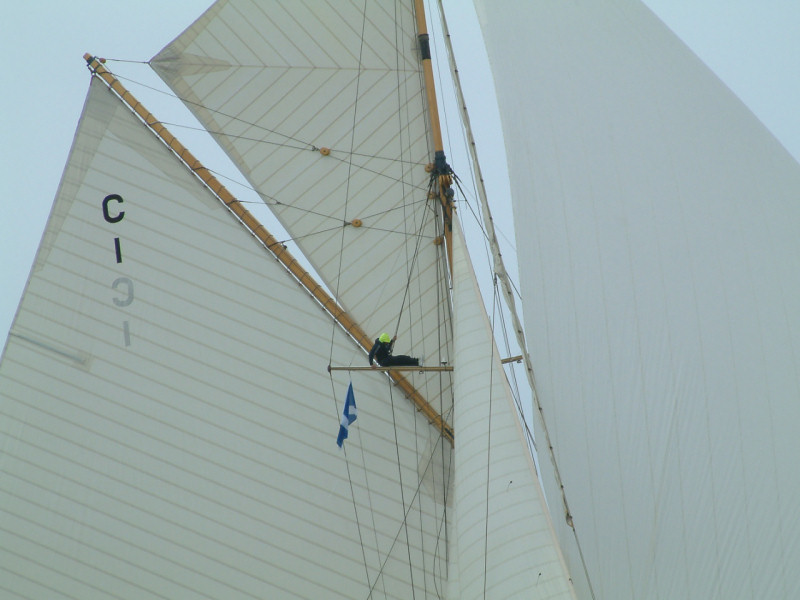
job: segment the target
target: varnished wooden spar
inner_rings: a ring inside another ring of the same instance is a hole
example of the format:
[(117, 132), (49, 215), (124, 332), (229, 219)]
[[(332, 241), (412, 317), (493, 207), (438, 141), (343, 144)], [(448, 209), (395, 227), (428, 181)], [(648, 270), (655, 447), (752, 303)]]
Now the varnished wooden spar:
[(505, 364), (515, 362), (521, 362), (523, 358), (522, 354), (517, 356), (505, 358), (501, 360), (501, 363)]
[(452, 366), (435, 366), (431, 367), (411, 366), (392, 366), (382, 367), (378, 366), (374, 367), (370, 366), (336, 366), (328, 365), (328, 372), (340, 370), (341, 371), (382, 371), (382, 372), (397, 371), (443, 372), (455, 370)]
[(423, 0), (415, 0), (415, 13), (420, 54), (428, 112), (434, 148), (434, 168), (438, 176), (438, 184), (436, 192), (444, 210), (444, 228), (445, 248), (451, 275), (453, 271), (452, 240), (452, 223), (454, 207), (452, 201), (452, 196), (449, 192), (452, 182), (451, 172), (446, 162), (440, 123), (434, 78), (424, 6)]
[[(395, 371), (443, 372), (450, 372), (454, 371), (454, 367), (445, 365), (424, 367), (420, 366), (394, 366), (382, 367), (378, 366), (374, 367), (370, 366), (336, 366), (328, 365), (327, 372), (336, 371), (371, 371), (371, 370), (384, 372)], [(517, 356), (501, 359), (501, 363), (505, 364), (515, 362), (521, 362), (523, 356), (519, 355)]]
[[(216, 178), (190, 151), (132, 95), (112, 73), (103, 66), (103, 60), (86, 53), (84, 57), (90, 70), (100, 79), (143, 121), (145, 125), (169, 147), (172, 151), (236, 217), (243, 226), (258, 239), (298, 282), (349, 334), (365, 351), (369, 351), (373, 342), (349, 314), (345, 312), (325, 290), (298, 262), (285, 247), (274, 238), (263, 226)], [(398, 386), (425, 416), (452, 445), (454, 439), (452, 428), (430, 404), (400, 372), (388, 373)]]

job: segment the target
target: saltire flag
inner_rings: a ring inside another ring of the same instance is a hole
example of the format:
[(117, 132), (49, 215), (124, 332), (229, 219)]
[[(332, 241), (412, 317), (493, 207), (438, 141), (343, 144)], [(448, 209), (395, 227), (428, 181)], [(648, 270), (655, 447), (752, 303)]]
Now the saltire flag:
[(345, 439), (348, 437), (348, 431), (349, 425), (355, 421), (357, 417), (357, 410), (353, 393), (352, 382), (350, 382), (344, 407), (339, 432), (337, 439), (337, 445), (341, 448)]

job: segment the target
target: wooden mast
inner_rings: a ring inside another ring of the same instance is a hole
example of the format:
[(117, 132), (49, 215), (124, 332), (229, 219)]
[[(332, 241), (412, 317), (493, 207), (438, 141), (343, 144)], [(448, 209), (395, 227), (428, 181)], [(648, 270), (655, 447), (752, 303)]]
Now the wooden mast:
[(453, 209), (452, 172), (446, 161), (443, 144), (433, 72), (429, 41), (424, 9), (423, 0), (415, 0), (415, 13), (427, 101), (434, 146), (434, 161), (432, 173), (437, 179), (436, 193), (443, 207), (444, 219), (444, 234), (449, 268), (452, 275), (452, 225)]
[[(371, 349), (373, 342), (349, 314), (345, 312), (325, 290), (298, 262), (291, 254), (216, 178), (197, 158), (126, 89), (116, 77), (101, 64), (102, 60), (87, 53), (84, 58), (93, 74), (102, 79), (133, 112), (138, 115), (151, 131), (161, 139), (176, 155), (267, 249), (295, 278), (300, 284), (347, 332), (367, 352)], [(400, 372), (389, 372), (391, 378), (444, 437), (453, 443), (453, 429)]]

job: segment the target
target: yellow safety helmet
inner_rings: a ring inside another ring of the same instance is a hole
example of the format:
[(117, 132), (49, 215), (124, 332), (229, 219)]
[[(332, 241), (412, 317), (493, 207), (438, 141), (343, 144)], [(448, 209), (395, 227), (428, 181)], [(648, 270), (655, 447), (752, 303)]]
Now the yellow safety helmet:
[(383, 343), (388, 343), (392, 340), (388, 333), (382, 333), (379, 337), (379, 341)]

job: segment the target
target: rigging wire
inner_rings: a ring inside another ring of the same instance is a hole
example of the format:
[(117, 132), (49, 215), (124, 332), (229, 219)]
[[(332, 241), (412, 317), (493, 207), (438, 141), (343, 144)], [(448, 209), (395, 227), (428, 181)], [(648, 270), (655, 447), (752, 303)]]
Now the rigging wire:
[[(229, 132), (208, 130), (201, 127), (197, 127), (164, 121), (157, 121), (163, 125), (193, 131), (198, 131), (221, 136), (231, 139), (237, 139), (275, 146), (284, 149), (304, 151), (320, 152), (320, 148), (309, 142), (302, 142), (303, 146), (293, 146), (288, 144), (269, 141), (262, 138), (256, 138), (240, 135), (236, 135)], [(424, 164), (399, 159), (361, 153), (353, 151), (344, 151), (334, 148), (329, 148), (330, 152), (326, 158), (344, 163), (351, 161), (355, 157), (386, 161), (391, 165), (395, 164), (410, 165), (423, 168)], [(353, 168), (376, 175), (396, 183), (404, 183), (412, 187), (423, 188), (404, 181), (375, 168), (368, 167), (364, 164), (350, 163)], [(338, 154), (345, 154), (339, 157)], [(212, 113), (212, 109), (207, 109)]]
[[(344, 223), (344, 224), (326, 229), (312, 232), (304, 235), (287, 238), (283, 240), (277, 241), (274, 244), (284, 244), (292, 241), (296, 242), (296, 241), (337, 230), (341, 228), (345, 228), (351, 225), (350, 223)], [(367, 230), (384, 232), (385, 233), (395, 235), (401, 235), (409, 237), (413, 235), (417, 238), (417, 234), (406, 233), (399, 231), (361, 225), (361, 228)], [(426, 238), (426, 236), (421, 236), (419, 237)]]
[[(528, 422), (521, 400), (521, 396), (515, 370), (511, 365), (510, 370), (513, 383), (513, 397), (529, 450), (537, 463), (535, 438)], [(502, 303), (498, 302), (499, 287), (496, 275), (492, 269), (493, 301), (499, 306), (498, 317), (501, 325), (500, 332), (508, 355), (512, 354), (510, 347), (508, 329), (505, 319), (505, 314), (502, 309)], [(468, 200), (459, 180), (456, 178), (457, 186), (475, 221), (483, 235), (487, 264), (491, 264), (491, 253), (488, 247), (489, 243), (489, 236), (486, 230), (486, 226), (480, 214), (476, 212)], [(508, 279), (515, 291), (517, 291), (516, 286), (509, 276)], [(493, 332), (496, 338), (496, 333), (493, 328)]]
[[(520, 422), (524, 431), (529, 450), (536, 461), (536, 447), (533, 434), (529, 426), (525, 411), (521, 402), (521, 395), (513, 366), (509, 368), (513, 382), (513, 397), (517, 410)], [(510, 339), (503, 309), (503, 303), (499, 301), (500, 290), (497, 275), (492, 268), (493, 312), (493, 319), (496, 306), (497, 316), (500, 322), (500, 332), (508, 356), (512, 354), (510, 346)], [(457, 186), (471, 212), (476, 223), (483, 234), (485, 257), (487, 264), (492, 264), (491, 252), (489, 248), (490, 238), (482, 214), (476, 212), (467, 199), (459, 179), (457, 181)], [(493, 337), (497, 338), (497, 333), (493, 326)], [(515, 289), (513, 281), (508, 277)]]
[[(405, 78), (401, 78), (401, 55), (405, 56), (411, 54), (406, 46), (407, 40), (415, 40), (414, 30), (411, 35), (405, 30), (401, 36), (402, 22), (398, 16), (399, 4), (394, 2), (394, 17), (395, 47), (403, 50), (395, 53), (395, 58), (397, 117), (398, 134), (399, 138), (401, 175), (400, 179), (402, 199), (408, 194), (406, 186), (416, 190), (418, 186), (414, 185), (412, 169), (408, 169), (409, 161), (402, 160), (410, 150), (411, 144), (410, 134), (404, 126), (403, 117), (403, 107), (405, 107), (405, 122), (411, 121), (409, 96), (414, 94), (414, 90), (409, 94), (408, 83)], [(424, 518), (422, 498), (418, 504), (419, 533), (420, 545), (423, 557), (427, 556), (425, 548)], [(422, 456), (422, 451), (420, 447), (420, 434), (418, 430), (418, 419), (414, 418), (414, 440), (415, 456)], [(424, 597), (428, 598), (428, 585), (427, 568), (423, 568), (422, 575), (422, 585)], [(404, 223), (408, 223), (409, 205), (404, 202), (402, 206), (403, 210)], [(415, 253), (415, 259), (418, 252), (424, 228), (420, 226)], [(416, 465), (418, 481), (422, 481), (419, 464)], [(413, 333), (410, 340), (412, 347), (414, 343), (413, 328), (408, 329)], [(403, 245), (405, 252), (409, 252), (407, 240)], [(425, 220), (425, 210), (419, 220), (424, 224)], [(409, 278), (413, 272), (414, 260), (409, 271)], [(416, 211), (411, 210), (411, 215), (416, 215)], [(434, 573), (433, 564), (429, 572)], [(426, 388), (428, 378), (424, 378)], [(428, 199), (426, 196), (425, 201), (427, 206)], [(403, 231), (407, 234), (407, 227)], [(403, 307), (401, 303), (401, 315)]]
[[(320, 148), (313, 143), (302, 140), (296, 138), (204, 105), (198, 102), (186, 99), (174, 94), (125, 76), (114, 74), (117, 78), (138, 86), (169, 97), (177, 99), (187, 105), (195, 106), (214, 114), (219, 115), (248, 126), (258, 128), (272, 134), (280, 136), (298, 144), (294, 145), (270, 141), (260, 138), (238, 135), (223, 131), (213, 131), (200, 127), (164, 121), (158, 121), (161, 125), (193, 131), (197, 131), (222, 136), (233, 139), (241, 139), (295, 150), (320, 152)], [(355, 152), (352, 143), (349, 152), (333, 148), (327, 158), (341, 162), (348, 162), (348, 169), (356, 169), (370, 173), (396, 183), (400, 183), (422, 190), (421, 186), (397, 178), (381, 170), (369, 167), (365, 164), (359, 164), (352, 162), (354, 157), (385, 161), (390, 165), (397, 164), (409, 165), (422, 168), (423, 164), (380, 155)], [(211, 171), (217, 175), (238, 184), (257, 193), (264, 198), (269, 198), (279, 205), (294, 208), (298, 210), (306, 210), (288, 203), (284, 203), (234, 179), (216, 172)], [(150, 64), (142, 61), (123, 61), (119, 59), (106, 59), (121, 62), (129, 62), (145, 64)], [(344, 157), (337, 156), (344, 153)]]
[[(361, 70), (364, 42), (364, 32), (366, 24), (366, 0), (363, 11), (359, 56), (358, 73), (356, 80), (355, 99), (353, 110), (353, 126), (351, 132), (351, 150), (354, 144), (355, 124), (358, 112), (358, 101), (361, 78)], [(341, 237), (338, 270), (335, 289), (335, 297), (337, 301), (340, 297), (339, 290), (342, 267), (342, 257), (344, 249), (345, 227), (341, 227)], [(332, 363), (335, 336), (337, 328), (337, 320), (331, 319), (331, 333), (328, 365)], [(366, 552), (359, 526), (359, 537), (365, 569), (365, 582), (370, 586), (369, 570), (367, 565)], [(352, 160), (352, 156), (348, 166), (347, 184), (345, 192), (344, 215), (346, 223), (348, 200), (349, 202), (350, 179)], [(351, 495), (355, 510), (355, 493), (351, 481)], [(350, 478), (350, 472), (349, 461), (346, 460), (348, 472), (348, 478)], [(370, 505), (370, 513), (374, 516), (374, 511)], [(331, 382), (334, 376), (330, 371)]]
[[(362, 12), (362, 18), (357, 71), (355, 91), (354, 90), (353, 118), (350, 135), (350, 149), (352, 150), (355, 144), (355, 134), (358, 115), (359, 95), (360, 91), (365, 32), (366, 26), (366, 10), (367, 0), (364, 0)], [(340, 288), (345, 237), (346, 228), (342, 227), (340, 240), (340, 247), (335, 289), (335, 298), (338, 302), (340, 298)], [(352, 172), (352, 155), (348, 163), (343, 213), (344, 221), (347, 222), (347, 210), (350, 197), (350, 179)], [(330, 351), (328, 364), (331, 364), (332, 360), (334, 339), (337, 327), (336, 321), (332, 319), (331, 326), (332, 326)]]
[[(405, 513), (405, 502), (403, 481), (400, 460), (400, 447), (397, 434), (397, 428), (392, 388), (392, 382), (388, 381), (392, 411), (392, 416), (395, 439), (398, 471), (401, 493), (401, 501), (403, 505), (403, 512)], [(416, 597), (414, 582), (414, 572), (411, 558), (410, 541), (407, 523), (405, 529), (409, 573), (412, 587), (412, 595)], [(399, 52), (395, 52), (396, 96), (398, 108), (402, 106), (399, 64)], [(397, 123), (400, 139), (400, 156), (403, 157), (405, 149), (403, 142), (403, 123), (401, 110), (397, 110)], [(400, 178), (401, 197), (405, 198), (406, 192), (406, 182), (405, 171)], [(394, 6), (395, 36), (395, 48), (398, 44), (397, 9), (396, 2)], [(416, 456), (419, 456), (418, 437), (415, 432), (414, 438)], [(422, 535), (422, 525), (420, 521), (420, 542), (424, 544), (424, 535)], [(404, 204), (403, 213), (405, 223), (407, 223), (407, 211)], [(409, 279), (413, 270), (414, 262), (409, 267)], [(423, 586), (427, 583), (423, 569)], [(399, 330), (399, 321), (395, 333)], [(408, 249), (407, 244), (403, 244), (404, 248)], [(417, 423), (414, 418), (415, 430)], [(401, 160), (401, 167), (405, 166)], [(418, 240), (416, 248), (420, 246)], [(402, 315), (403, 304), (400, 309)], [(418, 504), (421, 510), (421, 502)], [(409, 506), (409, 515), (411, 507)]]
[[(535, 439), (526, 417), (526, 413), (522, 405), (520, 392), (515, 370), (511, 365), (510, 370), (513, 383), (513, 397), (529, 450), (536, 461), (536, 448)], [(493, 302), (499, 306), (498, 315), (500, 322), (500, 331), (508, 356), (512, 354), (508, 329), (501, 303), (496, 299), (499, 293), (499, 285), (496, 275), (492, 269)], [(487, 264), (491, 264), (491, 253), (488, 247), (489, 241), (489, 236), (486, 230), (486, 226), (480, 214), (476, 213), (466, 196), (458, 178), (454, 178), (458, 189), (462, 196), (483, 236)], [(509, 276), (509, 280), (516, 291), (516, 287)], [(496, 334), (494, 328), (492, 334)]]
[[(291, 146), (267, 141), (262, 138), (251, 138), (232, 134), (222, 131), (213, 131), (200, 127), (165, 122), (161, 124), (192, 130), (202, 131), (217, 135), (224, 135), (231, 138), (237, 138), (294, 149), (309, 150), (317, 152), (321, 149), (312, 143), (280, 132), (259, 124), (205, 105), (199, 102), (190, 100), (179, 96), (177, 94), (160, 89), (128, 77), (115, 74), (117, 78), (166, 96), (174, 98), (185, 104), (195, 106), (209, 112), (240, 123), (249, 127), (253, 127), (284, 138), (301, 145), (302, 146)], [(352, 156), (386, 161), (392, 163), (403, 162), (418, 167), (425, 165), (409, 161), (400, 161), (395, 158), (374, 154), (360, 153), (353, 150), (345, 151), (330, 147), (331, 152), (340, 152)], [(127, 61), (120, 59), (105, 59), (109, 61), (136, 63), (151, 65), (149, 61)], [(373, 172), (381, 174), (378, 170)], [(263, 69), (263, 64), (258, 67)]]
[(105, 58), (100, 59), (101, 63), (110, 62), (133, 63), (135, 64), (150, 65), (150, 61), (134, 60), (127, 59)]
[[(457, 188), (461, 193), (466, 203), (473, 215), (484, 237), (486, 243), (488, 244), (490, 240), (490, 236), (484, 223), (483, 218), (478, 216), (471, 204), (468, 200), (460, 179), (454, 178)], [(515, 281), (511, 278), (509, 274), (505, 274), (517, 297), (521, 300), (522, 298)]]
[(400, 493), (404, 516), (403, 521), (403, 527), (405, 532), (409, 571), (413, 596), (416, 597), (414, 586), (414, 574), (410, 551), (410, 540), (408, 530), (408, 518), (413, 504), (409, 504), (407, 509), (405, 499), (405, 493), (400, 455), (400, 445), (397, 432), (396, 410), (392, 393), (393, 381), (387, 381), (389, 391), (394, 433), (398, 475), (400, 487)]
[[(373, 492), (369, 478), (369, 471), (366, 464), (366, 454), (363, 450), (363, 447), (360, 447), (361, 461), (361, 466), (364, 478), (370, 517), (372, 524), (372, 530), (378, 569), (382, 561), (378, 536), (378, 528), (375, 519), (376, 512), (374, 508), (373, 499)], [(376, 576), (375, 585), (380, 578), (384, 598), (387, 598), (386, 585), (384, 578), (379, 574)], [(362, 544), (362, 553), (364, 552), (363, 543)], [(369, 577), (367, 574), (367, 580), (369, 583)]]
[[(398, 527), (386, 556), (381, 565), (378, 576), (382, 575), (388, 561), (392, 554), (393, 550), (405, 528), (408, 517), (420, 492), (428, 471), (432, 465), (435, 453), (431, 452), (426, 461), (422, 474), (418, 479), (417, 484), (408, 506), (403, 516), (403, 520)], [(437, 444), (445, 438), (439, 430), (435, 441)], [(370, 597), (377, 582), (377, 577), (370, 589)], [(447, 526), (442, 520), (440, 527)]]
[[(399, 330), (402, 317), (406, 301), (411, 284), (412, 277), (421, 246), (422, 236), (426, 222), (426, 220), (423, 215), (416, 236), (416, 242), (412, 258), (408, 270), (408, 276), (401, 304), (395, 329), (395, 336)], [(433, 188), (434, 177), (431, 177), (429, 185), (429, 195)]]
[[(446, 570), (449, 563), (449, 532), (447, 528), (448, 504), (450, 484), (453, 467), (454, 454), (446, 444), (445, 439), (441, 435), (437, 443), (442, 456), (442, 468), (441, 479), (443, 483), (443, 506), (442, 519), (437, 536), (437, 553), (443, 529), (444, 529), (444, 561), (438, 564), (444, 564)], [(451, 349), (451, 345), (446, 340), (453, 341), (453, 306), (447, 293), (447, 289), (440, 285), (436, 287), (437, 299), (437, 315), (440, 325), (437, 330), (437, 363), (442, 364), (441, 347)], [(439, 415), (451, 422), (454, 408), (454, 396), (453, 377), (452, 373), (448, 373), (446, 381), (441, 375), (437, 377), (439, 404)], [(448, 283), (450, 275), (447, 265), (447, 256), (443, 248), (440, 244), (436, 264), (436, 281)], [(435, 211), (434, 225), (437, 237), (444, 237), (444, 222), (440, 214), (441, 206), (434, 203)], [(448, 390), (449, 406), (445, 412), (445, 394)], [(446, 464), (445, 457), (449, 459)]]
[[(452, 448), (447, 447), (444, 438), (439, 436), (439, 449), (443, 456), (441, 473), (444, 497), (442, 518), (437, 536), (437, 544), (443, 534), (445, 542), (444, 546), (445, 558), (442, 563), (446, 571), (449, 561), (448, 502), (448, 493), (454, 458)], [(453, 306), (448, 297), (442, 298), (442, 288), (437, 286), (437, 310), (438, 322), (446, 327), (438, 327), (438, 355), (443, 347), (452, 350), (451, 344), (447, 344), (442, 338), (452, 341)], [(443, 377), (438, 377), (439, 414), (445, 419), (451, 419), (454, 411), (454, 394), (452, 373), (448, 373), (447, 385)], [(446, 265), (447, 257), (442, 244), (439, 248), (439, 258), (436, 263), (437, 281), (448, 282), (448, 287), (452, 284), (449, 278), (453, 276)], [(440, 214), (440, 203), (435, 203), (435, 224), (437, 236), (444, 237), (444, 224)], [(448, 149), (452, 149), (447, 106), (444, 102), (441, 107), (447, 136)], [(431, 35), (430, 40), (434, 53), (438, 54), (438, 35)], [(435, 61), (440, 89), (445, 90), (442, 79), (438, 61)], [(445, 411), (445, 390), (449, 390), (449, 409)], [(439, 354), (437, 358), (440, 363), (443, 358)], [(445, 593), (437, 588), (438, 595)], [(442, 578), (446, 580), (448, 573), (445, 573)], [(433, 14), (428, 4), (428, 13)], [(457, 180), (454, 172), (451, 179)], [(444, 457), (448, 457), (449, 461), (445, 462)]]
[[(514, 368), (511, 365), (512, 394), (528, 448), (535, 462), (538, 462), (536, 456), (536, 442), (526, 416), (525, 410), (522, 405), (522, 397)], [(493, 302), (499, 307), (497, 312), (500, 323), (500, 332), (508, 357), (512, 354), (509, 335), (502, 303), (498, 302), (499, 286), (496, 275), (492, 269)], [(491, 264), (491, 253), (488, 248), (489, 240), (485, 224), (480, 214), (475, 211), (464, 194), (459, 182), (458, 188), (464, 197), (464, 201), (469, 208), (476, 223), (484, 235), (484, 246), (487, 264)], [(497, 334), (493, 327), (492, 333), (495, 338)]]
[[(359, 540), (362, 552), (362, 558), (365, 570), (366, 581), (369, 582), (369, 572), (365, 548), (363, 541), (354, 490), (350, 465), (347, 455), (347, 450), (343, 444), (342, 449), (345, 456), (345, 462), (353, 507), (353, 511), (355, 517)], [(337, 404), (333, 377), (330, 373), (330, 378), (332, 394), (332, 398), (334, 406), (334, 414), (338, 417), (339, 412)]]
[[(484, 541), (484, 562), (483, 595), (486, 599), (488, 564), (488, 548), (489, 526), (490, 477), (491, 469), (492, 439), (492, 425), (493, 393), (492, 395), (493, 384), (494, 368), (492, 368), (495, 358), (494, 353), (496, 344), (492, 343), (491, 346), (489, 376), (489, 394), (487, 428), (486, 484), (486, 501)], [(496, 301), (496, 296), (493, 296), (491, 330), (493, 339), (495, 335), (495, 318), (497, 310)], [(494, 276), (496, 286), (496, 275), (495, 278)]]

